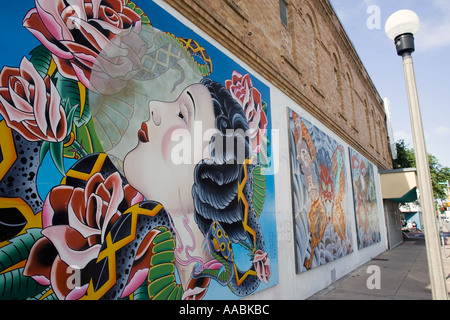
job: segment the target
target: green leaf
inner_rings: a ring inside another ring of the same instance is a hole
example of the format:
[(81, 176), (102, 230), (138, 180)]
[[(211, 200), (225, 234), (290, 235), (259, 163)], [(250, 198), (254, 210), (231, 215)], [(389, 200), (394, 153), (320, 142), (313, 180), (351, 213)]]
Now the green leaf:
[(54, 301), (59, 300), (54, 292), (52, 293), (48, 292), (53, 289), (49, 286), (44, 289), (44, 291), (40, 292), (40, 293), (33, 297), (30, 297), (26, 300), (33, 300), (50, 301)]
[(63, 152), (64, 150), (64, 146), (63, 142), (54, 142), (50, 144), (50, 153), (53, 161), (59, 172), (64, 176), (65, 176), (64, 160)]
[(86, 154), (99, 153), (104, 151), (102, 147), (100, 142), (99, 142), (95, 133), (95, 129), (91, 120), (87, 123), (89, 124), (76, 128), (76, 135), (78, 143), (82, 146), (83, 149)]
[(42, 164), (44, 159), (50, 148), (50, 142), (48, 141), (44, 141), (41, 148), (40, 153), (40, 164)]
[(46, 287), (39, 284), (32, 278), (23, 275), (24, 268), (16, 269), (6, 273), (0, 274), (0, 300), (23, 300), (35, 296), (44, 290)]
[(254, 169), (253, 174), (253, 206), (256, 214), (258, 218), (259, 218), (262, 212), (264, 205), (266, 194), (266, 181), (264, 173), (262, 167), (258, 167)]
[(67, 131), (69, 135), (72, 130), (72, 129), (74, 121), (74, 117), (78, 107), (80, 106), (78, 105), (76, 105), (72, 107), (70, 107), (70, 102), (68, 98), (67, 104), (66, 106), (67, 110), (69, 110), (66, 117), (67, 117), (68, 128)]
[(182, 294), (182, 289), (180, 293), (181, 286), (176, 283), (175, 272), (175, 254), (174, 256), (175, 242), (172, 233), (166, 228), (160, 228), (161, 233), (156, 236), (153, 242), (155, 245), (153, 251), (153, 255), (150, 262), (150, 266), (148, 276), (148, 296), (152, 299), (158, 300), (179, 299)]
[(266, 102), (265, 101), (261, 101), (263, 111), (264, 111), (267, 116), (268, 109), (268, 106)]
[(31, 51), (30, 54), (31, 56), (30, 61), (33, 65), (35, 68), (43, 78), (45, 77), (50, 67), (52, 59), (52, 55), (50, 51), (42, 45), (40, 45)]
[(42, 237), (41, 230), (36, 228), (34, 229), (28, 229), (26, 233), (9, 240), (9, 244), (1, 248), (0, 249), (0, 273), (18, 263), (27, 259), (32, 247), (36, 241)]
[(134, 292), (133, 297), (134, 295), (133, 300), (150, 300), (149, 294), (148, 293), (147, 282), (145, 281), (143, 285), (142, 285)]
[(91, 115), (88, 98), (89, 96), (86, 92), (86, 99), (83, 111), (81, 111), (81, 106), (80, 89), (79, 85), (77, 81), (65, 78), (60, 73), (56, 73), (54, 77), (55, 81), (55, 85), (61, 96), (63, 100), (70, 103), (70, 108), (77, 106), (73, 120), (77, 127), (87, 124), (91, 118)]

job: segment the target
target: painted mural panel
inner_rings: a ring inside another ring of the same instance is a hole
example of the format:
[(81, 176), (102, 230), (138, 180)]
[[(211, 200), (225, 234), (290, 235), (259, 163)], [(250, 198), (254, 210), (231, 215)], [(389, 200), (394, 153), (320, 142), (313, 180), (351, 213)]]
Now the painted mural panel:
[(158, 300), (203, 299), (238, 299), (278, 283), (278, 262), (271, 148), (270, 89), (255, 77), (152, 1), (106, 0), (52, 1), (35, 0), (13, 1), (3, 1), (1, 25), (3, 48), (0, 55), (0, 134), (0, 299), (77, 300), (106, 299)]
[(289, 108), (289, 123), (293, 202), (296, 248), (297, 272), (300, 273), (333, 261), (347, 255), (353, 251), (352, 234), (350, 220), (348, 201), (349, 194), (347, 186), (346, 170), (346, 157), (344, 147), (318, 128)]
[(357, 152), (350, 148), (351, 169), (352, 175), (353, 197), (356, 216), (357, 237), (358, 241), (358, 248), (361, 249), (368, 247), (381, 241), (380, 225), (378, 215), (378, 207), (374, 167), (371, 163)]

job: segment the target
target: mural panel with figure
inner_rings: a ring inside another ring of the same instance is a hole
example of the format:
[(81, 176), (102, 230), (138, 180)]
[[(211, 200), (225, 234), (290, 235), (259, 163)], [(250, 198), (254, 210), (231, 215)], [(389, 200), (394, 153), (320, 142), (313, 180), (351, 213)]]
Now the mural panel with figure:
[(354, 150), (350, 149), (351, 166), (354, 204), (356, 215), (356, 220), (358, 247), (360, 250), (380, 242), (381, 240), (381, 235), (378, 214), (378, 207), (376, 187), (374, 165)]
[[(271, 140), (270, 89), (249, 72), (152, 1), (106, 0), (52, 1), (7, 1), (2, 16), (1, 27), (8, 31), (0, 40), (16, 47), (0, 51), (0, 62), (4, 66), (0, 74), (0, 285), (1, 299), (72, 300), (124, 300), (237, 299), (278, 284), (278, 263)], [(23, 25), (9, 24), (19, 19)], [(21, 41), (8, 42), (11, 36)]]
[(301, 273), (338, 259), (353, 252), (352, 233), (350, 221), (349, 193), (347, 188), (346, 167), (346, 157), (344, 147), (307, 120), (289, 108), (289, 130), (291, 158), (293, 208), (296, 246), (297, 272)]

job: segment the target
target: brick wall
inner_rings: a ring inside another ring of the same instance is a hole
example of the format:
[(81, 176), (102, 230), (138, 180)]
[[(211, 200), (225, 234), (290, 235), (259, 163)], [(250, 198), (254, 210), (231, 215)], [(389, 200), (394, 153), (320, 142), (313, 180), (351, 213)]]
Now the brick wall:
[(389, 149), (383, 102), (340, 23), (328, 0), (287, 0), (288, 24), (284, 25), (280, 18), (279, 0), (166, 0), (166, 2), (237, 56), (339, 136), (368, 159), (382, 169), (392, 169), (392, 162)]

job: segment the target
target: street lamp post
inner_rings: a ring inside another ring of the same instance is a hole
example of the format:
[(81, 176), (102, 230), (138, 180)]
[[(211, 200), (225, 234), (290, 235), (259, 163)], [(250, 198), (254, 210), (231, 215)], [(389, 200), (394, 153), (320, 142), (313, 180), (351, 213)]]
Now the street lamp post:
[(413, 62), (411, 53), (415, 51), (414, 34), (418, 31), (420, 24), (419, 18), (416, 13), (409, 10), (400, 10), (390, 16), (386, 23), (385, 30), (388, 37), (395, 42), (398, 55), (403, 57), (403, 61), (410, 114), (416, 161), (418, 182), (421, 198), (421, 202), (424, 221), (424, 227), (430, 279), (432, 288), (433, 299), (438, 300), (448, 300), (448, 295), (440, 245), (438, 228), (434, 208), (434, 201), (428, 157), (426, 149), (424, 134), (415, 75)]

